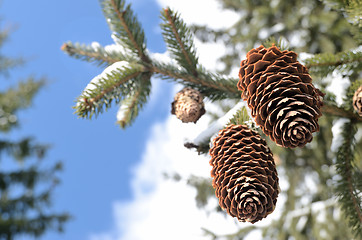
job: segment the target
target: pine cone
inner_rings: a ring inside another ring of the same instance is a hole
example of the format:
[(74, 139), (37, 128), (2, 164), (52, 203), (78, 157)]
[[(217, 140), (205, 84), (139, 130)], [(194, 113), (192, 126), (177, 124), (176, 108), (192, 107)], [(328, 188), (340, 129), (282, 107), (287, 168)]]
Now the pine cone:
[(353, 99), (353, 106), (356, 111), (359, 115), (360, 116), (362, 116), (362, 86), (360, 86), (356, 91), (354, 94)]
[(203, 97), (200, 92), (191, 88), (187, 87), (186, 87), (176, 94), (172, 103), (172, 108), (171, 113), (176, 115), (176, 117), (185, 123), (190, 122), (194, 122), (195, 124), (198, 120), (205, 112), (203, 100)]
[(250, 130), (244, 125), (229, 125), (228, 127), (220, 131), (218, 136), (213, 141), (213, 146), (210, 150), (211, 159), (210, 164), (212, 167), (211, 176), (214, 178), (212, 183), (221, 208), (226, 210), (231, 216), (236, 217), (240, 221), (254, 223), (264, 218), (274, 210), (279, 190), (277, 173), (272, 153), (266, 143), (257, 132)]
[(313, 86), (311, 78), (306, 68), (297, 61), (297, 53), (290, 51), (280, 51), (277, 47), (273, 46), (267, 49), (262, 46), (247, 52), (247, 59), (242, 61), (239, 76), (238, 89), (242, 91), (242, 98), (246, 101), (257, 124), (261, 127), (262, 131), (280, 146), (293, 148), (296, 147), (302, 147), (307, 143), (312, 141), (312, 133), (319, 130), (318, 119), (321, 115), (322, 98), (323, 94)]

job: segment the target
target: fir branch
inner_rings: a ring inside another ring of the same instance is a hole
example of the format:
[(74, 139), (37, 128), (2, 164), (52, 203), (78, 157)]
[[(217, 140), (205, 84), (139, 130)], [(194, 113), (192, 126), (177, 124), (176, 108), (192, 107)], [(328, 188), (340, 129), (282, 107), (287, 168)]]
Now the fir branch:
[(5, 239), (13, 239), (13, 236), (17, 235), (22, 229), (26, 229), (26, 233), (32, 235), (37, 238), (41, 235), (48, 229), (56, 229), (59, 231), (63, 231), (63, 224), (69, 220), (71, 216), (67, 214), (61, 214), (57, 215), (53, 214), (47, 214), (39, 212), (36, 214), (32, 214), (35, 216), (24, 216), (12, 218), (4, 219), (0, 219), (0, 237), (9, 236)]
[(21, 186), (29, 190), (33, 189), (38, 183), (46, 181), (47, 182), (51, 181), (53, 177), (51, 174), (55, 173), (54, 172), (50, 172), (42, 171), (39, 170), (39, 164), (38, 163), (30, 166), (25, 169), (24, 168), (20, 170), (16, 171), (8, 172), (0, 172), (0, 188), (1, 192), (5, 192), (9, 190), (12, 190), (14, 186)]
[(97, 116), (100, 112), (103, 112), (103, 107), (109, 107), (113, 100), (117, 103), (122, 99), (128, 94), (134, 90), (135, 81), (131, 80), (136, 78), (144, 71), (143, 67), (139, 65), (127, 66), (124, 65), (123, 62), (117, 62), (105, 69), (101, 74), (96, 77), (91, 81), (78, 99), (78, 103), (75, 107), (76, 111), (75, 113), (79, 116), (84, 118), (86, 117), (91, 119), (94, 114)]
[(196, 52), (192, 41), (193, 37), (189, 29), (180, 17), (180, 15), (174, 12), (169, 8), (163, 10), (161, 16), (165, 23), (161, 24), (162, 32), (165, 41), (172, 54), (173, 54), (178, 63), (194, 76), (196, 77), (198, 76), (197, 69), (198, 59), (196, 56)]
[(362, 2), (359, 0), (324, 0), (326, 3), (336, 10), (339, 11), (341, 10), (347, 13), (347, 17), (350, 22), (355, 25), (361, 28), (362, 26), (361, 11), (362, 13)]
[(321, 108), (323, 114), (326, 114), (334, 116), (349, 118), (350, 119), (357, 122), (362, 122), (362, 117), (355, 113), (351, 111), (348, 111), (343, 108), (337, 106), (335, 103), (327, 101), (324, 101), (322, 108), (322, 110)]
[(133, 12), (129, 4), (125, 6), (125, 0), (100, 0), (103, 7), (103, 11), (110, 27), (113, 32), (114, 36), (118, 39), (137, 55), (141, 60), (147, 63), (151, 63), (146, 53), (146, 48), (144, 32), (141, 26)]
[(0, 74), (7, 76), (8, 76), (8, 74), (9, 70), (22, 65), (25, 63), (24, 59), (20, 58), (10, 58), (0, 55)]
[(343, 141), (337, 153), (337, 157), (336, 170), (340, 177), (336, 190), (339, 197), (339, 201), (344, 211), (345, 215), (349, 220), (349, 225), (356, 237), (362, 237), (362, 212), (360, 190), (358, 191), (353, 180), (354, 172), (357, 172), (354, 168), (355, 154), (354, 156), (355, 149), (355, 145), (354, 136), (357, 130), (354, 122), (351, 121), (344, 124), (342, 128), (342, 137)]
[[(95, 42), (90, 45), (81, 44), (77, 43), (73, 44), (72, 42), (67, 42), (62, 45), (61, 49), (70, 56), (82, 60), (95, 63), (99, 66), (107, 66), (119, 61), (135, 62), (137, 60), (133, 56), (123, 53), (121, 49), (117, 49), (111, 48), (114, 46), (109, 46), (103, 47)], [(117, 46), (118, 48), (122, 48), (121, 46)]]
[(31, 138), (25, 138), (18, 141), (6, 141), (0, 140), (0, 154), (4, 152), (5, 152), (9, 155), (14, 157), (16, 160), (21, 161), (28, 157), (35, 156), (39, 159), (41, 159), (49, 148), (49, 146), (34, 143), (33, 139)]
[(134, 121), (137, 116), (139, 111), (147, 101), (151, 88), (150, 74), (141, 74), (136, 80), (135, 90), (129, 95), (121, 102), (119, 110), (117, 113), (117, 123), (123, 128), (128, 126)]
[(50, 204), (50, 199), (49, 199), (51, 192), (52, 188), (48, 190), (37, 195), (33, 194), (26, 193), (20, 196), (12, 198), (8, 198), (8, 196), (5, 196), (1, 198), (0, 205), (1, 213), (4, 214), (8, 214), (14, 212), (25, 212), (29, 209), (33, 208), (33, 206), (39, 206), (43, 204), (49, 206)]
[(46, 81), (44, 78), (37, 80), (31, 77), (25, 81), (18, 83), (18, 86), (10, 88), (4, 92), (0, 92), (0, 118), (2, 118), (2, 123), (0, 126), (0, 131), (9, 131), (13, 127), (18, 124), (18, 120), (16, 114), (20, 109), (24, 109), (30, 106), (34, 97), (43, 86), (45, 85)]
[(219, 75), (209, 73), (202, 69), (199, 73), (198, 77), (196, 77), (187, 72), (176, 67), (170, 64), (161, 64), (156, 62), (158, 61), (153, 60), (153, 65), (149, 67), (151, 71), (158, 74), (164, 78), (173, 80), (182, 84), (196, 89), (206, 96), (212, 100), (219, 100), (228, 98), (231, 99), (240, 99), (240, 94), (237, 88), (237, 79), (227, 78), (223, 77)]
[(46, 82), (45, 78), (38, 79), (32, 78), (34, 77), (30, 77), (25, 81), (20, 82), (16, 87), (11, 88), (4, 92), (0, 92), (0, 97), (1, 107), (4, 111), (9, 112), (14, 112), (19, 109), (23, 109), (29, 107), (34, 97), (38, 92), (45, 84)]
[(362, 51), (351, 50), (351, 51), (340, 52), (336, 54), (328, 53), (317, 54), (310, 58), (305, 60), (305, 66), (309, 69), (310, 73), (313, 73), (322, 76), (326, 76), (337, 68), (340, 68), (348, 70), (352, 68), (361, 68), (362, 62)]
[(119, 124), (121, 128), (125, 128), (131, 121), (133, 121), (138, 114), (138, 107), (137, 109), (138, 98), (140, 93), (140, 89), (137, 89), (133, 95), (128, 96), (121, 102), (120, 107), (117, 113), (117, 124)]

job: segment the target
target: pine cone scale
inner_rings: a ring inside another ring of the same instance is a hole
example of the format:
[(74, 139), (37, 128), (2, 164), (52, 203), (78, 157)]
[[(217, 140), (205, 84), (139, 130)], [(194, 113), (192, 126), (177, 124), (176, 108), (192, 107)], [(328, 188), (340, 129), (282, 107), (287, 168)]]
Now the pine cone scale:
[[(274, 46), (267, 49), (261, 46), (259, 48), (253, 49), (247, 54), (247, 59), (242, 61), (239, 73), (238, 89), (242, 92), (241, 96), (247, 103), (251, 111), (251, 115), (255, 120), (256, 124), (260, 126), (263, 132), (279, 145), (286, 147), (301, 147), (312, 140), (312, 133), (319, 130), (318, 119), (321, 115), (320, 109), (322, 104), (321, 98), (322, 93), (311, 84), (312, 80), (306, 68), (298, 62), (296, 53), (289, 51), (281, 51)], [(299, 123), (300, 127), (296, 126)]]
[(278, 179), (271, 151), (266, 145), (266, 142), (255, 132), (242, 125), (232, 125), (220, 131), (218, 136), (213, 141), (213, 147), (209, 150), (211, 157), (210, 163), (212, 166), (211, 175), (213, 178), (213, 186), (215, 189), (215, 194), (219, 199), (220, 207), (228, 212), (232, 216), (238, 218), (239, 221), (248, 221), (254, 223), (265, 217), (274, 210), (278, 193)]
[(361, 86), (355, 91), (352, 101), (353, 107), (356, 112), (362, 117), (362, 86)]

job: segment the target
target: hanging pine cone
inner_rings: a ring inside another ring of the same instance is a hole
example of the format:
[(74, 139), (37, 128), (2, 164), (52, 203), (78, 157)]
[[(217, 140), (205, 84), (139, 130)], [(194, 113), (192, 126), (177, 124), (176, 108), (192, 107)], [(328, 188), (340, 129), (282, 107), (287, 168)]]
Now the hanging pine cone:
[(313, 86), (311, 78), (306, 68), (297, 61), (297, 53), (290, 51), (280, 51), (277, 47), (273, 46), (267, 49), (262, 46), (247, 52), (247, 59), (242, 61), (239, 76), (238, 89), (242, 91), (242, 99), (246, 100), (252, 115), (256, 122), (261, 128), (263, 132), (279, 145), (285, 147), (302, 147), (307, 143), (312, 141), (312, 132), (319, 131), (318, 118), (322, 115), (320, 109), (322, 105), (322, 98), (323, 94)]
[(272, 153), (264, 140), (258, 133), (249, 129), (244, 125), (229, 125), (228, 127), (220, 131), (218, 135), (213, 141), (213, 146), (210, 150), (211, 159), (210, 164), (212, 167), (211, 176), (214, 178), (212, 184), (215, 189), (215, 193), (218, 198), (221, 208), (226, 210), (231, 216), (236, 217), (239, 221), (254, 223), (264, 218), (274, 210), (279, 190), (277, 173)]
[(191, 88), (187, 87), (186, 87), (176, 94), (172, 103), (172, 108), (171, 113), (176, 115), (176, 117), (185, 123), (190, 122), (194, 122), (195, 124), (198, 120), (205, 112), (203, 100), (203, 97), (200, 92)]
[(360, 116), (362, 116), (362, 86), (360, 86), (354, 94), (353, 99), (353, 106), (356, 111), (359, 115)]

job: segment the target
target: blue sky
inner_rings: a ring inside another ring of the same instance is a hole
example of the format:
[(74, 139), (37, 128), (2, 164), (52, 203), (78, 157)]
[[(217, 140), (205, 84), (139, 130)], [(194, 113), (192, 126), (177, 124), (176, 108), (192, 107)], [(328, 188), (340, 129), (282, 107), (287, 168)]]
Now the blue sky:
[[(62, 182), (53, 194), (53, 209), (59, 211), (65, 210), (70, 212), (75, 218), (66, 225), (65, 234), (58, 236), (50, 233), (41, 239), (86, 239), (88, 233), (103, 231), (112, 224), (112, 215), (111, 202), (117, 199), (132, 199), (129, 183), (130, 175), (130, 167), (138, 162), (142, 152), (152, 124), (165, 118), (169, 113), (169, 106), (163, 102), (172, 98), (169, 92), (170, 84), (162, 84), (162, 94), (145, 107), (132, 127), (124, 131), (115, 124), (117, 106), (92, 121), (79, 119), (74, 115), (72, 107), (76, 98), (92, 78), (103, 70), (89, 63), (73, 59), (60, 50), (60, 46), (67, 41), (86, 43), (97, 41), (102, 45), (111, 44), (110, 32), (103, 15), (98, 1), (81, 0), (53, 1), (43, 0), (29, 1), (3, 0), (1, 8), (2, 26), (15, 26), (16, 30), (12, 34), (2, 50), (6, 56), (22, 56), (29, 60), (25, 66), (11, 71), (11, 79), (22, 79), (32, 74), (38, 77), (46, 76), (49, 80), (48, 85), (39, 93), (30, 109), (22, 112), (20, 116), (21, 124), (18, 134), (24, 136), (30, 135), (36, 137), (37, 141), (53, 145), (45, 161), (63, 160), (64, 170), (60, 175)], [(155, 52), (164, 51), (165, 48), (160, 33), (156, 32), (160, 7), (152, 0), (133, 4), (133, 8), (145, 29), (149, 49)]]
[[(60, 235), (55, 232), (49, 232), (40, 239), (47, 240), (67, 239), (67, 240), (166, 239), (205, 239), (202, 235), (201, 227), (219, 227), (220, 233), (235, 230), (234, 220), (218, 216), (198, 210), (194, 201), (195, 191), (184, 182), (175, 183), (163, 179), (163, 172), (177, 172), (185, 178), (191, 174), (208, 177), (210, 169), (207, 157), (201, 157), (183, 147), (184, 139), (191, 139), (207, 127), (208, 120), (205, 116), (196, 124), (184, 125), (170, 114), (170, 107), (175, 89), (173, 84), (157, 79), (152, 80), (154, 86), (150, 101), (139, 115), (135, 123), (126, 130), (122, 130), (115, 124), (117, 107), (114, 107), (94, 120), (78, 119), (73, 113), (74, 101), (92, 78), (101, 73), (103, 69), (86, 62), (74, 59), (63, 53), (60, 48), (63, 43), (69, 41), (90, 44), (95, 40), (102, 45), (113, 44), (109, 29), (104, 18), (98, 0), (56, 1), (37, 0), (33, 1), (3, 0), (0, 15), (4, 19), (2, 26), (16, 26), (17, 30), (12, 33), (3, 50), (3, 54), (10, 56), (22, 56), (29, 60), (25, 66), (11, 71), (11, 79), (21, 79), (32, 74), (38, 77), (46, 76), (49, 80), (48, 84), (37, 96), (32, 107), (20, 114), (21, 127), (16, 131), (15, 136), (35, 136), (38, 141), (53, 145), (45, 160), (50, 162), (63, 161), (64, 171), (59, 175), (62, 181), (53, 194), (53, 209), (60, 212), (67, 211), (75, 217), (65, 226), (65, 233)], [(152, 52), (164, 53), (165, 49), (159, 26), (160, 21), (159, 17), (160, 7), (168, 5), (181, 12), (185, 22), (192, 23), (211, 24), (214, 28), (232, 24), (236, 20), (235, 15), (229, 12), (221, 14), (215, 0), (184, 0), (132, 0), (132, 5), (146, 33), (148, 49)], [(217, 44), (203, 44), (196, 42), (200, 60), (207, 68), (216, 68), (218, 63), (214, 60), (225, 52), (225, 48)], [(199, 14), (198, 9), (203, 9), (208, 6), (207, 14)]]

